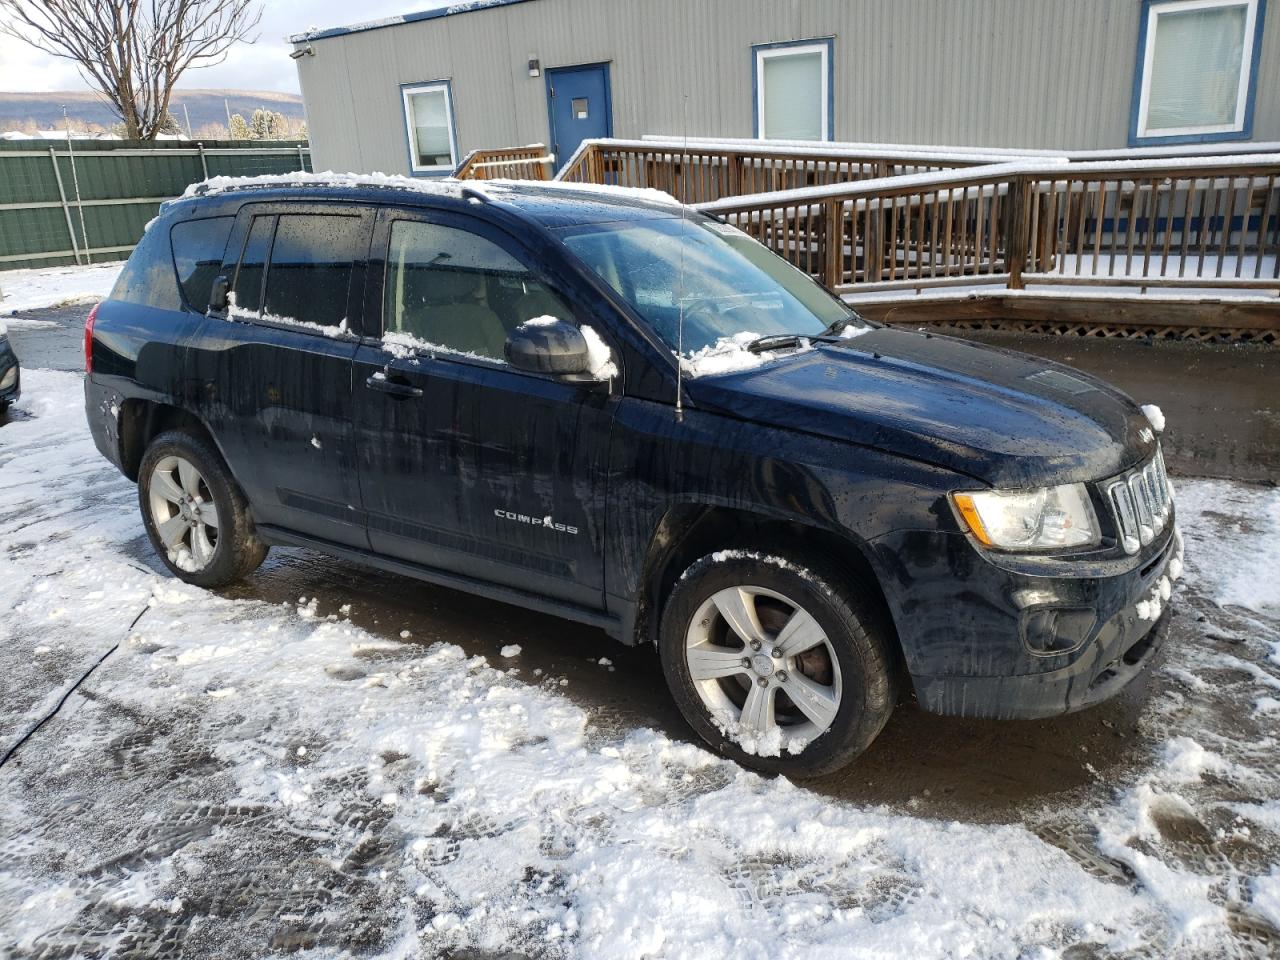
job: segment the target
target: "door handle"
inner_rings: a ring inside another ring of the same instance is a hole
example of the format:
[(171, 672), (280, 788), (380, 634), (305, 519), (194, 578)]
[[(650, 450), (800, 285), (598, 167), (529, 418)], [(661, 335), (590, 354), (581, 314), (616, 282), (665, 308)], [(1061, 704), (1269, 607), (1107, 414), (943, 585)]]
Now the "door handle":
[(419, 398), (423, 396), (424, 391), (401, 379), (391, 379), (383, 375), (376, 374), (366, 379), (366, 386), (373, 390), (384, 393), (395, 399), (402, 399)]

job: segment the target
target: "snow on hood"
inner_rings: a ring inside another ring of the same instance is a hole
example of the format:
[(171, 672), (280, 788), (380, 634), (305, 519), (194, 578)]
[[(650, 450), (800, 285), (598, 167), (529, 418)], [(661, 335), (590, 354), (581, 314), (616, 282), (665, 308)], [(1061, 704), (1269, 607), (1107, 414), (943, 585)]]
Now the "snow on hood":
[(813, 349), (809, 341), (802, 339), (802, 347), (771, 351), (753, 352), (747, 349), (748, 345), (762, 336), (758, 332), (744, 331), (729, 337), (722, 337), (712, 344), (693, 352), (681, 359), (681, 365), (686, 375), (694, 378), (720, 375), (754, 369), (785, 356), (792, 356)]
[[(1129, 398), (1092, 377), (1044, 360), (961, 341), (877, 327), (852, 339), (820, 343), (807, 349), (756, 358), (732, 345), (699, 353), (689, 385), (692, 399), (699, 405), (790, 430), (801, 424), (809, 432), (890, 452), (974, 476), (996, 486), (1027, 487), (1096, 479), (1117, 474), (1152, 456), (1156, 447), (1147, 420)], [(738, 377), (707, 376), (731, 369), (745, 371)]]

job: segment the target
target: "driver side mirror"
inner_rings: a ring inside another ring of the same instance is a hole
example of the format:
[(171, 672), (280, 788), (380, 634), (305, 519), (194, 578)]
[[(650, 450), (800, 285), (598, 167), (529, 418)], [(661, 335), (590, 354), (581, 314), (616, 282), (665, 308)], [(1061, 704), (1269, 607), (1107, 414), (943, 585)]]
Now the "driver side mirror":
[(229, 282), (226, 275), (219, 275), (213, 281), (210, 293), (208, 311), (224, 315), (228, 307), (229, 301)]
[(549, 318), (539, 318), (522, 323), (510, 333), (505, 341), (504, 352), (507, 360), (514, 368), (529, 372), (563, 375), (587, 375), (590, 370), (589, 348), (586, 339), (578, 327), (567, 321)]

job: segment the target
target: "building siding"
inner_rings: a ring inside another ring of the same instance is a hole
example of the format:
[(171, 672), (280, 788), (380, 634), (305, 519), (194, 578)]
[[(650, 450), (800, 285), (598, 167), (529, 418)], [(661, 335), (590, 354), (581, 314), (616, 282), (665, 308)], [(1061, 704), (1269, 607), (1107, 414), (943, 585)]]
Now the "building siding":
[[(408, 172), (408, 156), (398, 87), (407, 82), (451, 79), (460, 151), (548, 141), (545, 77), (529, 78), (526, 61), (537, 57), (544, 69), (594, 62), (610, 62), (614, 135), (622, 137), (662, 134), (735, 137), (752, 136), (752, 44), (834, 37), (834, 139), (916, 144), (1085, 150), (1125, 147), (1127, 142), (1142, 0), (620, 0), (539, 0), (314, 40), (315, 55), (297, 61), (317, 169)], [(1253, 141), (1280, 140), (1280, 11), (1272, 9), (1265, 25), (1257, 73)]]

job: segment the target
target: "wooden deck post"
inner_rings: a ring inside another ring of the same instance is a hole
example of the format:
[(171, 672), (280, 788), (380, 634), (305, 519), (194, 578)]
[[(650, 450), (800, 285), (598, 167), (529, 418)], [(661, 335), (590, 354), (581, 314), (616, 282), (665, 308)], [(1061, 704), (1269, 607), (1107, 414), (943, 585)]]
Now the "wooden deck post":
[(1009, 209), (1009, 219), (1006, 235), (1006, 263), (1009, 276), (1008, 289), (1023, 289), (1022, 275), (1029, 246), (1030, 212), (1028, 181), (1025, 176), (1018, 176), (1011, 179), (1009, 185), (1010, 200)]
[(824, 274), (824, 285), (833, 292), (843, 281), (844, 238), (843, 233), (843, 201), (828, 201), (823, 204), (822, 221), (822, 233), (825, 257)]

